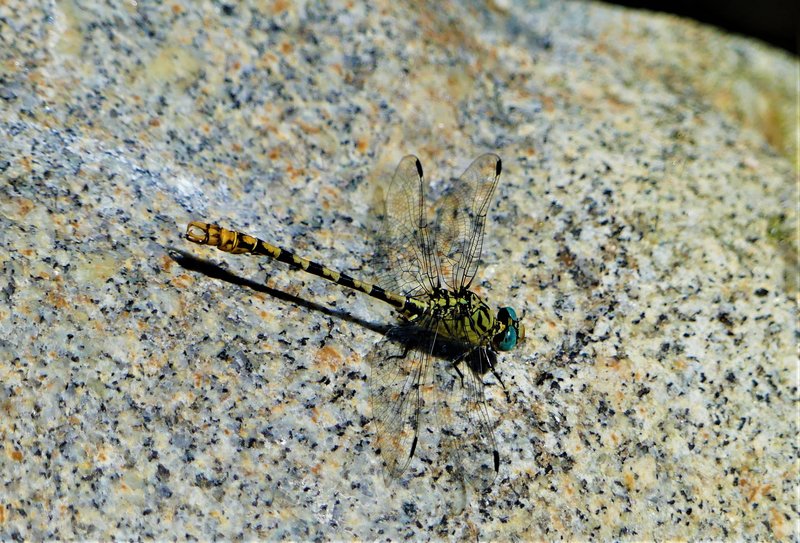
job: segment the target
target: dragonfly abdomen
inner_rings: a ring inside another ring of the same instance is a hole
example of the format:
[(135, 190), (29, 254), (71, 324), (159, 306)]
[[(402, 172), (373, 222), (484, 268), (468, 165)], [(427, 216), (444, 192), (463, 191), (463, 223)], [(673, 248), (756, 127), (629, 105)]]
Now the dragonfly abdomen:
[(187, 239), (195, 243), (213, 246), (224, 252), (235, 254), (250, 254), (269, 257), (298, 269), (341, 285), (361, 292), (383, 301), (408, 314), (419, 314), (427, 307), (416, 300), (386, 290), (376, 285), (359, 280), (297, 255), (292, 252), (249, 235), (226, 229), (214, 224), (193, 221), (188, 224), (186, 235)]

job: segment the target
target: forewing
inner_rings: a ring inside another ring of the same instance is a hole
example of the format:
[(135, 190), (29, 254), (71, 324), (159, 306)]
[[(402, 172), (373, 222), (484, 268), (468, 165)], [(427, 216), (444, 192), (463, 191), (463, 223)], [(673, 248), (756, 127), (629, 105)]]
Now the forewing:
[(441, 439), (441, 452), (448, 461), (463, 477), (466, 482), (481, 492), (490, 487), (496, 477), (499, 466), (499, 458), (490, 417), (485, 398), (483, 376), (472, 369), (474, 367), (488, 367), (491, 352), (482, 347), (477, 347), (455, 358), (445, 356), (440, 359), (444, 367), (434, 369), (438, 380), (437, 387), (439, 394), (435, 411), (439, 419), (438, 423)]
[(498, 182), (501, 170), (501, 160), (497, 155), (489, 153), (478, 157), (465, 171), (452, 187), (440, 197), (436, 204), (436, 221), (435, 238), (440, 270), (443, 280), (450, 289), (458, 292), (463, 288), (468, 288), (476, 273), (482, 248), (486, 218), (491, 197)]
[(432, 258), (432, 248), (430, 242), (430, 233), (424, 204), (424, 179), (420, 161), (414, 155), (408, 155), (401, 160), (387, 190), (382, 216), (382, 225), (378, 240), (378, 250), (376, 256), (376, 282), (387, 290), (414, 297), (431, 291), (436, 282), (437, 273)]
[(429, 349), (422, 349), (424, 335), (418, 328), (409, 325), (392, 328), (366, 357), (370, 368), (370, 391), (373, 423), (376, 429), (375, 447), (380, 451), (390, 477), (397, 478), (405, 471), (416, 449), (419, 431), (425, 423), (426, 407), (425, 389), (428, 379)]
[(484, 394), (483, 374), (473, 368), (487, 368), (494, 364), (493, 353), (485, 348), (466, 346), (462, 343), (449, 341), (433, 332), (409, 325), (392, 328), (367, 356), (370, 372), (370, 390), (373, 423), (376, 429), (375, 447), (379, 450), (390, 478), (397, 478), (405, 471), (420, 443), (421, 434), (426, 434), (426, 446), (435, 445), (443, 464), (452, 466), (453, 473), (478, 490), (490, 487), (497, 474), (499, 458)]

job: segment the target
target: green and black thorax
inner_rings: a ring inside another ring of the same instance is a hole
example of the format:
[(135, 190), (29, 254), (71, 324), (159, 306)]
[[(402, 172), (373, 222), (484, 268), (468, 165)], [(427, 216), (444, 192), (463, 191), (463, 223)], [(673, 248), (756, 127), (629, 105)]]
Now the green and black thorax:
[(511, 350), (524, 333), (512, 308), (501, 308), (495, 317), (490, 308), (476, 293), (465, 289), (458, 293), (440, 287), (431, 292), (425, 300), (415, 300), (413, 304), (407, 303), (401, 312), (408, 321), (435, 332), (443, 337), (462, 342), (475, 346), (491, 346), (498, 350)]

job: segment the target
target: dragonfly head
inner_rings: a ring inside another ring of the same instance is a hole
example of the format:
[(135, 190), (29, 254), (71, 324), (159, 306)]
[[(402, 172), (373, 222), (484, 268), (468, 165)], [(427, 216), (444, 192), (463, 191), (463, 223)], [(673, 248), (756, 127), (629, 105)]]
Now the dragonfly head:
[(496, 332), (493, 338), (493, 345), (498, 350), (505, 351), (512, 350), (520, 340), (524, 339), (524, 326), (520, 323), (520, 319), (518, 318), (514, 309), (510, 307), (504, 307), (499, 309), (496, 319)]

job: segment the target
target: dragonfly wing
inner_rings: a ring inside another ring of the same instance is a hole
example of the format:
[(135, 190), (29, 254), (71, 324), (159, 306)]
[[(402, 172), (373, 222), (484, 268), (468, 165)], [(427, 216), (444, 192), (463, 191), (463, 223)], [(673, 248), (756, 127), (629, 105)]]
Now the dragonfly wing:
[(437, 211), (435, 235), (439, 264), (444, 281), (451, 290), (458, 292), (463, 288), (468, 288), (476, 273), (482, 248), (486, 218), (490, 200), (498, 182), (501, 170), (501, 160), (496, 154), (487, 153), (475, 159), (449, 191), (441, 196), (435, 206)]
[(433, 258), (431, 235), (425, 210), (424, 191), (424, 180), (421, 163), (417, 157), (410, 154), (401, 160), (389, 185), (382, 217), (382, 228), (378, 238), (378, 246), (376, 268), (379, 272), (376, 278), (378, 284), (387, 290), (400, 293), (407, 296), (418, 296), (426, 292), (432, 292), (433, 287), (438, 285), (438, 275)]
[(426, 446), (435, 445), (442, 459), (453, 467), (455, 475), (480, 491), (490, 487), (497, 474), (499, 458), (484, 394), (483, 374), (495, 362), (494, 353), (483, 347), (473, 347), (444, 339), (435, 332), (410, 325), (392, 328), (367, 356), (370, 367), (370, 390), (373, 422), (376, 428), (376, 445), (392, 478), (398, 478), (406, 469), (418, 447), (421, 432), (427, 436)]
[(375, 446), (380, 452), (390, 476), (395, 479), (404, 472), (415, 452), (420, 429), (425, 424), (426, 412), (425, 390), (429, 372), (429, 362), (428, 349), (422, 347), (423, 343), (431, 344), (430, 335), (411, 325), (392, 328), (366, 357), (370, 368), (370, 389), (372, 418), (377, 434)]
[(481, 346), (455, 356), (443, 356), (437, 360), (446, 367), (435, 367), (435, 374), (438, 379), (437, 387), (439, 394), (435, 412), (439, 418), (438, 425), (440, 429), (442, 452), (456, 470), (460, 472), (466, 482), (479, 491), (489, 488), (496, 477), (499, 467), (499, 457), (487, 404), (484, 395), (483, 374), (475, 370), (480, 367), (487, 369), (495, 361), (488, 358), (494, 354)]

